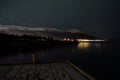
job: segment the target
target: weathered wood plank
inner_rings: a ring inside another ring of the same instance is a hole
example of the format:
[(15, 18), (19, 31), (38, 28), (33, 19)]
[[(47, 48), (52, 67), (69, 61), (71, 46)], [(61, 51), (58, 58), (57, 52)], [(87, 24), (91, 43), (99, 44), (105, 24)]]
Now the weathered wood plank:
[(21, 69), (23, 65), (18, 65), (14, 66), (6, 75), (3, 75), (7, 78), (5, 79), (12, 80), (16, 77), (17, 74)]
[(6, 65), (6, 67), (4, 69), (0, 74), (0, 80), (6, 80), (6, 79), (5, 75), (15, 66), (13, 65)]
[(29, 80), (33, 79), (33, 74), (34, 70), (33, 69), (33, 65), (31, 64), (25, 64), (20, 71), (16, 76), (16, 79), (19, 80)]
[(36, 64), (27, 64), (11, 65), (1, 65), (0, 68), (0, 80), (95, 80), (93, 79), (89, 79), (89, 77), (83, 75), (86, 75), (82, 73), (80, 73), (73, 68), (69, 63), (65, 62), (52, 62), (54, 63), (50, 63)]
[(38, 64), (36, 70), (35, 76), (35, 80), (55, 80), (55, 79), (50, 68), (49, 64)]
[(79, 73), (79, 74), (83, 76), (88, 80), (96, 80), (94, 78), (89, 75), (81, 69), (76, 66), (69, 61), (67, 59), (66, 63)]
[(69, 76), (68, 76), (67, 72), (66, 74), (65, 72), (57, 63), (53, 63), (49, 65), (53, 66), (52, 67), (54, 73), (59, 80), (71, 80), (73, 79)]
[(0, 74), (3, 70), (4, 72), (4, 68), (5, 70), (7, 66), (6, 65), (2, 65), (1, 67), (0, 65)]
[(69, 65), (63, 62), (58, 64), (62, 66), (60, 67), (64, 68), (62, 69), (66, 71), (66, 73), (67, 73), (71, 76), (73, 80), (88, 80), (86, 78), (81, 75), (76, 71)]

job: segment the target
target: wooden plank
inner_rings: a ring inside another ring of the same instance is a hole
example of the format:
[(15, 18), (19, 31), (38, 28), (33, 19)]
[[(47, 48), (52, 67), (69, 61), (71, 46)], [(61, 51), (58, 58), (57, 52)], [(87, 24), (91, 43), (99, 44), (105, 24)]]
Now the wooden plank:
[(34, 70), (33, 69), (33, 65), (31, 64), (24, 64), (24, 65), (20, 71), (16, 76), (16, 79), (19, 80), (32, 80), (33, 78), (33, 74)]
[(36, 70), (35, 76), (34, 79), (37, 80), (55, 80), (55, 79), (50, 68), (49, 64), (38, 64)]
[(79, 69), (79, 71), (72, 63), (63, 61), (61, 62), (52, 62), (48, 63), (36, 64), (28, 64), (12, 65), (1, 65), (0, 68), (0, 80), (95, 80), (83, 72), (82, 70)]
[(15, 66), (13, 65), (6, 65), (5, 69), (0, 73), (0, 80), (6, 80), (6, 79), (5, 75)]
[(76, 66), (69, 61), (68, 60), (66, 61), (68, 64), (69, 65), (74, 69), (80, 74), (86, 78), (88, 79), (86, 80), (96, 80), (94, 78), (89, 75), (81, 69)]
[[(59, 64), (59, 63), (54, 64), (56, 65), (56, 69), (57, 68), (62, 72), (60, 73), (64, 76), (62, 77), (65, 77), (65, 80), (75, 80), (71, 77), (72, 76), (67, 73), (66, 72)], [(61, 63), (61, 62), (60, 61), (60, 63)]]
[(67, 74), (71, 76), (73, 80), (89, 80), (87, 79), (74, 70), (71, 66), (64, 62), (58, 64), (63, 68), (64, 71), (66, 71), (66, 73), (69, 73)]
[(0, 73), (4, 71), (5, 70), (7, 66), (5, 65), (1, 65), (0, 68)]
[(73, 80), (62, 68), (57, 64), (59, 63), (53, 63), (49, 64), (51, 65), (54, 73), (59, 80)]
[(5, 75), (6, 79), (11, 80), (15, 79), (15, 78), (17, 74), (21, 69), (23, 65), (16, 65)]

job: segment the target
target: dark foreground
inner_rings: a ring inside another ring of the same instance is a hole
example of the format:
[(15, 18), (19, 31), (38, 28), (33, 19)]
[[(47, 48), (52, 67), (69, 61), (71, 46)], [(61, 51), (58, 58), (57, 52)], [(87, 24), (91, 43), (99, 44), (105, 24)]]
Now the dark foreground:
[(85, 72), (78, 68), (68, 61), (63, 61), (65, 62), (61, 61), (63, 62), (53, 62), (37, 64), (12, 64), (0, 65), (0, 80), (94, 80), (94, 79), (85, 73)]

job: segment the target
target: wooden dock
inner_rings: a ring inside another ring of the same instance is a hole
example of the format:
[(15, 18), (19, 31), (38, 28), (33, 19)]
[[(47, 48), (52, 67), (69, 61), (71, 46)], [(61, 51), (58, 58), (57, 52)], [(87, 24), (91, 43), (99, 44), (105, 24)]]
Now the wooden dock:
[(67, 61), (61, 61), (57, 62), (47, 62), (39, 64), (8, 64), (0, 65), (0, 80), (94, 80), (94, 79), (79, 68), (72, 64), (71, 62)]

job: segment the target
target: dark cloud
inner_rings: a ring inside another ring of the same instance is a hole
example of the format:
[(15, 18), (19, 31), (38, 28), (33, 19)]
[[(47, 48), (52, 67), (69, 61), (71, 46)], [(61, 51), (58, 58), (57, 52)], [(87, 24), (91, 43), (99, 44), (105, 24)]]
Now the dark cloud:
[(118, 30), (120, 25), (119, 24), (119, 11), (118, 0), (0, 0), (0, 24), (6, 24), (19, 25), (32, 26), (36, 27), (40, 26), (45, 27), (54, 27), (60, 29), (78, 29), (83, 32), (90, 33), (90, 34), (102, 37), (119, 37), (119, 33), (120, 34)]

